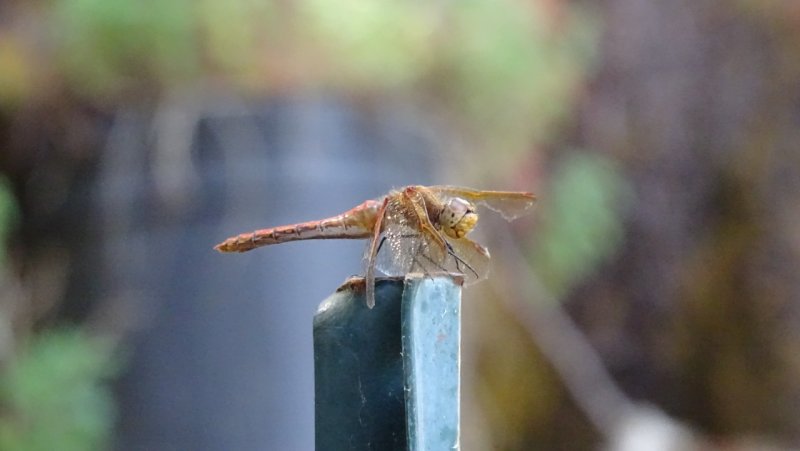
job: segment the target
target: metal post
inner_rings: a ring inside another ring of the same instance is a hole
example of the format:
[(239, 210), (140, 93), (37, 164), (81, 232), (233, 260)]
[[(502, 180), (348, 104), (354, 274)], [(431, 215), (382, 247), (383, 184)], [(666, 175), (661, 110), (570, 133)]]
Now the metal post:
[(430, 450), (459, 449), (460, 339), (460, 321), (461, 279), (444, 276), (438, 277), (410, 276), (405, 279), (379, 279), (376, 288), (376, 307), (370, 311), (365, 305), (363, 279), (352, 279), (321, 304), (314, 320), (316, 419), (316, 449), (321, 450)]

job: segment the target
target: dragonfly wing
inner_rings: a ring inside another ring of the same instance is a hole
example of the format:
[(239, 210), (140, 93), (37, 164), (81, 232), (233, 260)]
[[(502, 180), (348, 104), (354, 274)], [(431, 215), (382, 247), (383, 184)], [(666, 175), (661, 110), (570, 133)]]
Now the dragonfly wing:
[(433, 240), (418, 234), (391, 235), (384, 240), (376, 260), (376, 268), (383, 273), (390, 276), (403, 276), (409, 273), (418, 273), (431, 274), (444, 272), (464, 274), (465, 284), (470, 284), (484, 279), (488, 276), (490, 256), (488, 250), (479, 244), (466, 238), (458, 239), (447, 238), (448, 248), (446, 253), (442, 253), (439, 246)]
[(490, 254), (486, 248), (479, 244), (467, 238), (456, 239), (448, 238), (449, 249), (445, 261), (444, 266), (447, 271), (460, 273), (464, 275), (465, 284), (470, 284), (487, 278), (489, 271)]
[[(399, 196), (388, 201), (384, 218), (383, 230), (379, 236), (377, 254), (374, 260), (375, 268), (388, 276), (402, 276), (414, 272), (429, 274), (445, 272), (463, 273), (466, 285), (486, 278), (489, 268), (489, 253), (483, 246), (467, 238), (455, 239), (442, 234), (434, 236), (420, 227), (417, 215), (402, 197)], [(444, 250), (438, 242), (444, 238), (448, 246)]]
[(413, 271), (414, 256), (421, 251), (422, 247), (425, 246), (425, 240), (422, 239), (419, 231), (415, 231), (409, 228), (393, 226), (388, 228), (380, 237), (378, 252), (375, 261), (375, 267), (384, 274), (390, 276), (402, 276)]
[(426, 187), (442, 198), (447, 198), (458, 197), (479, 205), (483, 205), (490, 209), (499, 213), (507, 220), (512, 220), (529, 213), (536, 201), (536, 197), (532, 193), (524, 192), (492, 191), (485, 191), (462, 187), (441, 185)]
[(440, 272), (446, 270), (443, 265), (447, 256), (446, 250), (440, 244), (444, 239), (443, 235), (422, 227), (418, 215), (408, 198), (398, 195), (391, 198), (387, 204), (383, 229), (378, 242), (378, 251), (375, 260), (375, 267), (383, 273), (392, 276), (402, 276), (411, 272)]
[(366, 293), (365, 294), (367, 308), (372, 309), (375, 305), (375, 266), (374, 262), (378, 251), (378, 242), (389, 198), (384, 198), (375, 218), (372, 231), (372, 237), (368, 246), (365, 258), (367, 266), (365, 276)]
[(387, 236), (380, 249), (376, 261), (376, 268), (386, 275), (399, 276), (414, 272), (429, 274), (445, 272), (464, 274), (465, 284), (470, 284), (484, 279), (488, 276), (490, 256), (488, 250), (479, 244), (466, 238), (458, 239), (446, 238), (448, 245), (447, 251), (443, 253), (438, 245), (431, 239), (417, 233), (411, 235), (407, 234)]
[(409, 210), (398, 196), (391, 196), (386, 199), (386, 207), (381, 231), (376, 241), (377, 251), (373, 261), (374, 267), (387, 276), (401, 276), (409, 272), (411, 251), (417, 247), (419, 235), (417, 224), (413, 220), (413, 216), (409, 215)]

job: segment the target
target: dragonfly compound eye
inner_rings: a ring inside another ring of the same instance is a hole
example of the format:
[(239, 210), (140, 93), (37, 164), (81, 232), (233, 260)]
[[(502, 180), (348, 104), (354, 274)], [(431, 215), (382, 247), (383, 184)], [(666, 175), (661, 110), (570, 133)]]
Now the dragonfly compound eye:
[(474, 228), (477, 222), (478, 218), (473, 205), (465, 200), (460, 198), (452, 198), (446, 204), (440, 215), (440, 225), (443, 231), (449, 236), (455, 238), (462, 238)]

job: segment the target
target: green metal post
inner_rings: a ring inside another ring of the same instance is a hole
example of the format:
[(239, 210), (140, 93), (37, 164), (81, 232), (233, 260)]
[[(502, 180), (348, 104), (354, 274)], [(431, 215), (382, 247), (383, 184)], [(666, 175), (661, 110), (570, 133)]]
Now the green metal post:
[(370, 311), (365, 305), (363, 279), (352, 279), (321, 304), (314, 321), (316, 419), (316, 449), (321, 450), (412, 450), (417, 451), (459, 449), (460, 339), (460, 302), (461, 279), (447, 276), (428, 277), (410, 276), (405, 279), (379, 279), (376, 288), (376, 307)]

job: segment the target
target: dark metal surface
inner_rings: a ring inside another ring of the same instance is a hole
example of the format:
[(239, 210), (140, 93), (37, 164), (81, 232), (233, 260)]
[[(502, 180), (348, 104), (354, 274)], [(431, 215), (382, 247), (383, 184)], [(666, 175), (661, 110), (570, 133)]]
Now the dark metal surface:
[(365, 305), (363, 280), (351, 280), (321, 304), (314, 322), (316, 417), (316, 449), (321, 450), (424, 450), (457, 449), (459, 413), (460, 281), (445, 276), (402, 279), (379, 279), (376, 286), (376, 307), (370, 310)]

